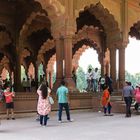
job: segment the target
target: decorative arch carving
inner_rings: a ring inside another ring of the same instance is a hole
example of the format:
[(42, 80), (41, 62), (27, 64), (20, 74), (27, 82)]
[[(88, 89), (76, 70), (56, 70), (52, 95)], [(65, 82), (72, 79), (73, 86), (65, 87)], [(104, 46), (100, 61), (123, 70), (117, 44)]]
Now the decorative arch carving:
[(45, 64), (45, 61), (43, 56), (47, 50), (48, 52), (49, 50), (54, 48), (55, 47), (55, 43), (54, 40), (52, 40), (48, 39), (41, 47), (38, 53), (37, 59), (38, 63), (42, 63)]
[(46, 68), (47, 72), (53, 72), (54, 70), (54, 66), (56, 59), (56, 55), (53, 55), (48, 62), (47, 66), (47, 70)]
[(103, 61), (104, 67), (104, 73), (111, 73), (109, 72), (110, 58), (110, 52), (108, 48), (107, 49), (105, 53), (105, 56)]
[(84, 45), (80, 48), (79, 48), (73, 56), (72, 63), (72, 69), (76, 69), (75, 70), (78, 68), (79, 64), (79, 60), (81, 56), (85, 51), (85, 50), (89, 48), (89, 46), (85, 45)]
[(2, 73), (3, 68), (6, 68), (10, 73), (11, 69), (10, 71), (10, 65), (9, 67), (10, 63), (9, 59), (5, 56), (4, 56), (0, 62), (0, 73)]
[(31, 54), (29, 50), (25, 49), (23, 50), (22, 51), (22, 52), (20, 56), (20, 64), (23, 65), (26, 70), (27, 70), (27, 66), (24, 60), (26, 57), (31, 56)]
[(28, 70), (28, 76), (32, 78), (30, 79), (35, 79), (35, 68), (33, 64), (34, 63), (30, 63)]
[[(84, 39), (88, 39), (93, 41), (94, 41), (94, 43), (98, 44), (96, 46), (101, 52), (101, 45), (100, 40), (101, 42), (100, 37), (100, 32), (102, 32), (102, 30), (98, 30), (100, 29), (98, 27), (90, 26), (85, 25), (82, 29), (78, 31), (78, 33), (74, 35), (73, 40), (73, 44), (76, 44), (80, 41)], [(74, 48), (74, 45), (73, 46)]]
[(5, 26), (1, 25), (0, 26), (0, 48), (4, 48), (3, 47), (12, 43), (12, 39), (10, 33), (6, 28)]
[[(79, 50), (77, 51), (78, 53), (80, 49), (78, 48), (81, 48), (82, 45), (82, 51), (84, 47), (87, 46), (93, 47), (97, 52), (98, 54), (98, 58), (101, 64), (101, 59), (100, 59), (103, 52), (101, 44), (101, 38), (100, 34), (104, 31), (103, 30), (98, 28), (98, 27), (84, 25), (82, 29), (78, 31), (78, 32), (73, 38), (73, 50)], [(80, 57), (81, 56), (79, 56), (78, 61)], [(77, 61), (76, 63), (78, 63)]]
[(37, 12), (32, 12), (30, 16), (28, 17), (26, 21), (22, 27), (21, 31), (20, 32), (19, 42), (20, 46), (19, 52), (22, 52), (25, 47), (29, 47), (30, 49), (29, 45), (26, 40), (27, 36), (33, 32), (33, 31), (40, 30), (43, 28), (45, 28), (40, 26), (36, 27), (35, 28), (35, 29), (30, 30), (29, 28), (31, 25), (33, 20), (37, 18), (38, 16), (43, 17), (41, 16), (46, 17), (47, 17), (46, 13), (44, 12), (39, 12), (41, 11)]
[(107, 8), (104, 8), (104, 7), (100, 2), (96, 4), (97, 5), (92, 4), (89, 6), (87, 6), (82, 10), (80, 12), (86, 11), (87, 10), (92, 14), (100, 21), (104, 28), (107, 35), (107, 44), (110, 46), (109, 44), (116, 42), (120, 42), (120, 40), (122, 40), (120, 32), (117, 21), (115, 19), (113, 15), (109, 12)]
[(22, 27), (22, 29), (20, 31), (20, 36), (25, 35), (26, 32), (28, 31), (29, 27), (34, 19), (38, 16), (46, 16), (46, 14), (41, 12), (32, 12), (30, 16), (28, 17), (26, 21)]
[(129, 35), (132, 37), (134, 37), (139, 40), (140, 40), (140, 20), (135, 23), (133, 25), (130, 29), (129, 31)]
[(65, 10), (64, 6), (57, 0), (34, 0), (40, 3), (43, 9), (47, 11), (50, 18), (53, 19), (51, 18), (56, 18), (56, 17), (64, 14)]

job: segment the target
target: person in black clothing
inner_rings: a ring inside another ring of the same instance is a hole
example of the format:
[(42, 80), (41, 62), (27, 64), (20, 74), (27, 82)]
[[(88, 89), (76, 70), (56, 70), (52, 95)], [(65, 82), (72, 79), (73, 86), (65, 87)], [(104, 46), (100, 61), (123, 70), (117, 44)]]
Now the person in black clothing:
[(73, 70), (72, 73), (72, 78), (74, 81), (76, 87), (76, 82), (77, 78), (75, 70)]
[(34, 91), (36, 90), (36, 83), (34, 79), (32, 79), (31, 82), (31, 90)]
[(110, 93), (110, 95), (111, 95), (113, 91), (112, 84), (113, 81), (112, 80), (106, 73), (105, 76), (105, 84), (108, 85), (109, 89), (108, 89)]

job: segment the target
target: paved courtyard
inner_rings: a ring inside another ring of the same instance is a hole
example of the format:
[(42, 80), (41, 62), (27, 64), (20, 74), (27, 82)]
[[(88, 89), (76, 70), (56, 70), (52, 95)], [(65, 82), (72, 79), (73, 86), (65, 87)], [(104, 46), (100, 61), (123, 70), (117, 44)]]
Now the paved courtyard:
[(57, 114), (56, 112), (51, 114), (49, 122), (47, 127), (41, 127), (37, 121), (35, 120), (36, 118), (36, 114), (32, 117), (17, 118), (16, 120), (3, 120), (1, 121), (0, 130), (0, 139), (3, 140), (45, 140), (43, 139), (50, 140), (126, 140), (124, 139), (131, 140), (140, 140), (140, 116), (138, 115), (134, 115), (130, 118), (126, 118), (125, 119), (124, 114), (114, 114), (114, 116), (105, 116), (104, 117), (102, 113), (94, 113), (90, 111), (81, 111), (77, 112), (73, 111), (71, 115), (74, 120), (73, 122), (67, 122), (65, 116), (64, 112), (63, 115), (63, 123), (58, 123), (56, 118)]

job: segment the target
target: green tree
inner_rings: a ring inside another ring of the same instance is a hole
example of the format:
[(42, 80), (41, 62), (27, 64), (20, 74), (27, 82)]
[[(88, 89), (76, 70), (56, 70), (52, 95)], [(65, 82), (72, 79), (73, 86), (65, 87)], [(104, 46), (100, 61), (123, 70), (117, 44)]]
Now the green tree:
[(134, 75), (133, 75), (126, 71), (125, 74), (125, 80), (131, 82), (134, 87), (139, 83), (140, 83), (140, 73), (138, 73)]
[(86, 90), (87, 84), (87, 83), (84, 70), (80, 67), (79, 67), (76, 74), (77, 76), (77, 87), (80, 92), (82, 92), (85, 88)]
[(140, 73), (136, 73), (135, 75), (136, 81), (139, 85), (140, 83)]
[(53, 85), (55, 83), (56, 79), (56, 72), (53, 72)]
[(87, 68), (87, 70), (87, 72), (89, 68), (90, 69), (94, 70), (93, 66), (90, 64), (89, 64)]

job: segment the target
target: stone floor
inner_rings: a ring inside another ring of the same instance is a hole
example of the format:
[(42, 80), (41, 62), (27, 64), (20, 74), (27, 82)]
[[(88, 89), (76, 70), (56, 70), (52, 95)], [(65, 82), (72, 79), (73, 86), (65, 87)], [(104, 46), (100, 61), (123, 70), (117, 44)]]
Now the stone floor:
[(73, 122), (67, 122), (65, 116), (65, 114), (63, 114), (63, 123), (58, 123), (56, 117), (57, 119), (57, 114), (56, 112), (51, 114), (49, 122), (47, 127), (42, 127), (38, 124), (40, 123), (35, 120), (36, 119), (36, 115), (28, 117), (27, 116), (23, 118), (18, 118), (15, 120), (3, 120), (1, 121), (0, 130), (0, 140), (45, 140), (43, 139), (50, 140), (126, 140), (140, 140), (140, 116), (138, 115), (134, 115), (130, 118), (126, 118), (125, 119), (124, 114), (114, 114), (114, 116), (105, 116), (104, 117), (102, 113), (94, 113), (90, 111), (74, 111), (70, 114), (74, 120)]

